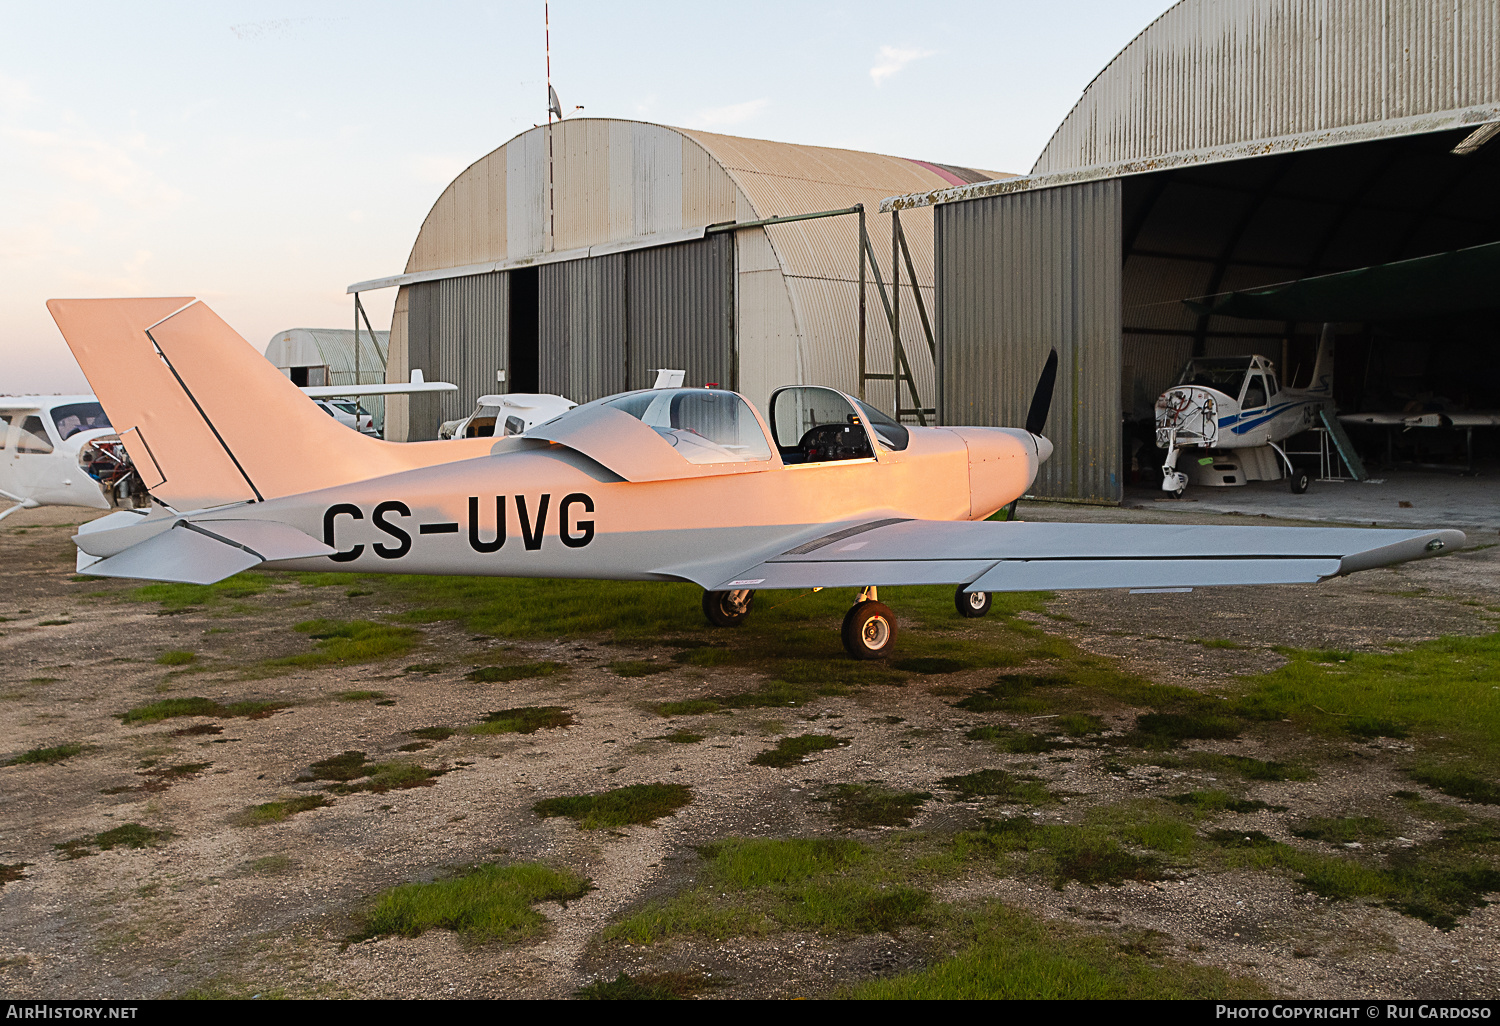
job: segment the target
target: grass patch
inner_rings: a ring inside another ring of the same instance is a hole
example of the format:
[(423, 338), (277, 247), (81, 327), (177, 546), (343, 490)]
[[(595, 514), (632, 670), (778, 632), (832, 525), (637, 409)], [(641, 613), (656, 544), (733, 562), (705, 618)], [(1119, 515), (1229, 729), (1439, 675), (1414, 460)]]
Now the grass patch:
[(1217, 969), (1164, 959), (1158, 955), (1121, 948), (1107, 939), (1047, 923), (1000, 906), (993, 906), (971, 916), (960, 933), (962, 948), (956, 953), (923, 970), (883, 980), (867, 981), (844, 994), (855, 999), (1030, 999), (1162, 1000), (1167, 999), (1253, 999), (1271, 996), (1258, 982)]
[(386, 793), (392, 790), (433, 786), (437, 778), (445, 774), (447, 770), (426, 768), (418, 764), (402, 762), (387, 762), (365, 766), (367, 773), (356, 783), (340, 783), (331, 785), (329, 789), (341, 794), (360, 792)]
[(656, 740), (679, 744), (689, 744), (698, 743), (705, 740), (705, 735), (696, 734), (685, 730), (680, 730), (670, 734), (653, 737), (647, 740)]
[(653, 901), (602, 932), (604, 940), (646, 945), (680, 935), (697, 935), (713, 939), (799, 930), (846, 936), (890, 931), (931, 921), (931, 894), (908, 881), (915, 870), (902, 836), (875, 850), (850, 840), (831, 838), (775, 839), (730, 839), (700, 848), (705, 882), (679, 895)]
[(1072, 685), (1072, 679), (1063, 675), (1014, 673), (999, 676), (994, 685), (974, 692), (955, 704), (954, 707), (973, 712), (1007, 712), (1025, 714), (1043, 713), (1050, 708), (1052, 703), (1034, 693), (1039, 689), (1049, 689)]
[(1380, 840), (1395, 836), (1395, 830), (1384, 820), (1374, 817), (1312, 817), (1291, 826), (1290, 832), (1297, 837), (1322, 841), (1333, 844), (1342, 844)]
[(348, 781), (369, 775), (370, 769), (364, 752), (350, 750), (329, 758), (312, 763), (310, 773), (299, 776), (299, 781), (321, 780)]
[(453, 728), (441, 726), (431, 726), (405, 732), (410, 736), (431, 741), (441, 741), (453, 736), (457, 731)]
[(1002, 769), (986, 769), (964, 775), (941, 778), (938, 782), (938, 786), (957, 792), (959, 800), (969, 800), (984, 797), (995, 797), (1007, 803), (1035, 805), (1052, 802), (1056, 799), (1046, 786), (1036, 778), (1014, 775)]
[(896, 792), (875, 783), (835, 785), (824, 799), (830, 803), (832, 818), (837, 825), (849, 829), (862, 829), (880, 827), (907, 827), (918, 813), (924, 803), (933, 796), (926, 792)]
[(95, 835), (94, 842), (102, 851), (108, 851), (116, 847), (140, 849), (155, 845), (172, 837), (171, 832), (164, 830), (158, 831), (136, 823), (130, 823)]
[(1470, 758), (1492, 772), (1500, 763), (1500, 690), (1495, 689), (1495, 666), (1500, 664), (1500, 637), (1499, 633), (1476, 637), (1447, 637), (1411, 645), (1395, 653), (1327, 652), (1280, 649), (1290, 660), (1279, 670), (1251, 679), (1252, 690), (1241, 705), (1269, 717), (1291, 719), (1303, 729), (1333, 735), (1398, 736), (1392, 730), (1428, 736), (1428, 746)]
[(86, 750), (82, 744), (71, 743), (50, 747), (31, 749), (3, 763), (7, 766), (56, 763), (80, 754)]
[(545, 707), (520, 707), (488, 713), (480, 723), (469, 728), (470, 733), (482, 735), (517, 733), (530, 734), (542, 729), (552, 729), (570, 726), (574, 722), (572, 714), (562, 707), (549, 706)]
[(1052, 736), (1019, 730), (1008, 727), (988, 725), (972, 729), (965, 734), (966, 740), (993, 741), (1001, 750), (1014, 754), (1043, 754), (1070, 746)]
[(336, 693), (334, 697), (338, 700), (344, 702), (354, 702), (386, 699), (386, 693), (380, 691), (364, 690), (349, 690)]
[(415, 937), (431, 929), (453, 930), (470, 943), (515, 943), (541, 935), (546, 919), (531, 906), (543, 901), (565, 901), (579, 899), (591, 889), (590, 881), (573, 873), (532, 862), (507, 865), (484, 865), (447, 880), (402, 885), (380, 894), (366, 919), (359, 940), (388, 935)]
[(581, 829), (611, 828), (634, 824), (648, 825), (693, 801), (693, 792), (685, 785), (653, 783), (635, 785), (595, 794), (549, 798), (533, 805), (534, 811), (544, 818), (561, 816), (575, 819)]
[(1149, 713), (1138, 716), (1134, 731), (1126, 737), (1127, 743), (1150, 748), (1171, 748), (1189, 740), (1228, 740), (1237, 738), (1241, 731), (1241, 723), (1237, 718), (1220, 714), (1196, 712), (1183, 713)]
[(419, 632), (412, 628), (363, 620), (343, 621), (319, 619), (295, 624), (294, 629), (309, 636), (315, 643), (317, 651), (271, 659), (265, 665), (280, 667), (309, 667), (356, 662), (364, 662), (400, 656), (409, 653), (420, 638)]
[(1071, 880), (1090, 886), (1105, 884), (1118, 886), (1127, 880), (1150, 881), (1162, 878), (1162, 864), (1156, 857), (1136, 855), (1123, 848), (1112, 831), (1099, 824), (1074, 825), (1037, 823), (1027, 816), (985, 822), (982, 829), (961, 833), (955, 843), (961, 852), (982, 851), (1006, 857), (1026, 872), (1048, 878), (1059, 891)]
[(804, 761), (811, 754), (849, 745), (849, 740), (828, 735), (808, 734), (791, 737), (782, 738), (775, 748), (761, 753), (751, 760), (752, 765), (782, 768)]
[(628, 678), (637, 678), (666, 672), (676, 668), (672, 663), (646, 660), (620, 660), (607, 664), (608, 668), (617, 675)]
[(1071, 713), (1058, 716), (1054, 723), (1065, 733), (1072, 737), (1079, 738), (1106, 733), (1109, 728), (1101, 718), (1095, 715), (1079, 713)]
[(198, 658), (195, 652), (184, 650), (170, 650), (159, 655), (156, 659), (156, 663), (166, 666), (182, 666), (194, 663)]
[(3, 888), (4, 884), (21, 880), (28, 875), (23, 871), (31, 865), (27, 863), (20, 863), (16, 864), (0, 864), (0, 888)]
[(1284, 807), (1269, 805), (1262, 801), (1235, 798), (1226, 791), (1218, 790), (1206, 790), (1186, 793), (1167, 797), (1166, 801), (1186, 807), (1199, 814), (1206, 815), (1228, 812), (1239, 813), (1248, 813), (1269, 809), (1284, 811)]
[(1435, 765), (1417, 767), (1408, 773), (1411, 778), (1450, 796), (1466, 801), (1484, 804), (1500, 804), (1500, 786), (1467, 768)]
[(653, 706), (652, 710), (661, 716), (666, 717), (685, 715), (704, 715), (718, 712), (723, 708), (717, 700), (707, 699), (661, 703)]
[(234, 825), (252, 827), (282, 822), (299, 813), (326, 806), (330, 804), (325, 796), (319, 795), (301, 795), (290, 799), (270, 802), (248, 807), (232, 819)]
[(261, 594), (270, 587), (270, 579), (267, 574), (252, 571), (239, 574), (212, 585), (199, 585), (176, 583), (160, 583), (143, 586), (127, 592), (125, 598), (136, 601), (159, 602), (163, 612), (181, 612), (189, 608), (213, 606), (226, 601), (240, 600)]
[(1179, 757), (1157, 757), (1152, 761), (1163, 769), (1190, 769), (1220, 773), (1231, 773), (1249, 780), (1266, 781), (1305, 781), (1315, 779), (1316, 775), (1312, 770), (1292, 764), (1206, 752), (1195, 752)]
[(124, 724), (147, 724), (171, 718), (194, 716), (222, 718), (241, 717), (258, 719), (267, 717), (276, 711), (290, 707), (290, 703), (254, 701), (241, 701), (224, 705), (202, 697), (165, 699), (139, 706), (119, 715)]
[(726, 981), (713, 979), (698, 973), (679, 971), (637, 974), (634, 978), (621, 971), (613, 981), (600, 980), (576, 991), (573, 996), (580, 1000), (681, 1000), (720, 988)]
[(490, 666), (477, 668), (466, 675), (467, 680), (482, 683), (511, 682), (524, 679), (541, 678), (567, 672), (568, 666), (550, 660), (532, 663), (498, 666)]

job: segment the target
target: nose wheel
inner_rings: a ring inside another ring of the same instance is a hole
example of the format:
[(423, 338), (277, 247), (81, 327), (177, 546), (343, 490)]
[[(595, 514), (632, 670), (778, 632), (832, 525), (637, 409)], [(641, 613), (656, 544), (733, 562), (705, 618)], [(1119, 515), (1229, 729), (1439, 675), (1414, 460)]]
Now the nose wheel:
[(890, 609), (876, 600), (876, 589), (871, 587), (863, 590), (855, 604), (845, 616), (841, 631), (842, 642), (847, 652), (855, 659), (870, 660), (885, 658), (893, 649), (897, 631), (896, 619)]
[(745, 621), (752, 610), (755, 592), (751, 590), (737, 590), (733, 591), (706, 591), (703, 597), (702, 606), (706, 618), (714, 625), (720, 627), (737, 627)]

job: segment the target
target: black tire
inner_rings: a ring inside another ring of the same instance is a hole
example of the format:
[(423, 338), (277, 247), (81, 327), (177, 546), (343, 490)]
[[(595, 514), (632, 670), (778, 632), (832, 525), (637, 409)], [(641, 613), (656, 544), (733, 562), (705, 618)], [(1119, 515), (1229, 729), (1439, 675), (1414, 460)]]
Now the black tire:
[(703, 612), (711, 624), (720, 627), (736, 627), (741, 625), (752, 611), (755, 592), (751, 589), (741, 591), (706, 591), (702, 601)]
[(961, 585), (955, 592), (955, 606), (960, 616), (967, 618), (977, 618), (985, 616), (990, 610), (992, 602), (992, 594), (987, 592), (966, 592)]
[(1300, 469), (1294, 469), (1289, 478), (1289, 483), (1290, 491), (1294, 494), (1303, 494), (1308, 490), (1310, 483), (1310, 475), (1306, 470)]
[(844, 619), (841, 634), (844, 647), (853, 658), (864, 660), (880, 659), (889, 655), (893, 649), (896, 633), (896, 620), (889, 608), (876, 601), (859, 602), (849, 610)]

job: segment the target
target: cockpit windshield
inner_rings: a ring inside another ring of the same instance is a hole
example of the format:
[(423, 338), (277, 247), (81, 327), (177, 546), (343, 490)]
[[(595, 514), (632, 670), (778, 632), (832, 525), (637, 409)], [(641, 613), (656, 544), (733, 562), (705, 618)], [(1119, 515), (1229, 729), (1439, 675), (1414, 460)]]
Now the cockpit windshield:
[(85, 402), (54, 407), (50, 412), (60, 440), (64, 440), (81, 431), (99, 428), (110, 428), (111, 424), (101, 405), (96, 402)]
[(1175, 384), (1182, 385), (1195, 385), (1213, 388), (1232, 396), (1237, 396), (1254, 357), (1240, 357), (1198, 358), (1189, 361)]
[(605, 401), (605, 405), (635, 417), (654, 430), (691, 464), (706, 464), (765, 461), (771, 459), (771, 451), (758, 419), (743, 399), (733, 392), (711, 389), (657, 389)]

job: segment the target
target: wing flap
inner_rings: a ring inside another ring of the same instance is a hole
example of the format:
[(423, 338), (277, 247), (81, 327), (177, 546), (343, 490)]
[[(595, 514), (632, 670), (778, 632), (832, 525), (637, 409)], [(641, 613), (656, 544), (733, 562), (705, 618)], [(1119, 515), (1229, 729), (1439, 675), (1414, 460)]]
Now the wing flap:
[(1158, 588), (1305, 583), (1315, 583), (1338, 572), (1338, 559), (1265, 558), (1224, 560), (1193, 559), (1001, 561), (969, 584), (964, 590), (992, 592), (1132, 588)]

